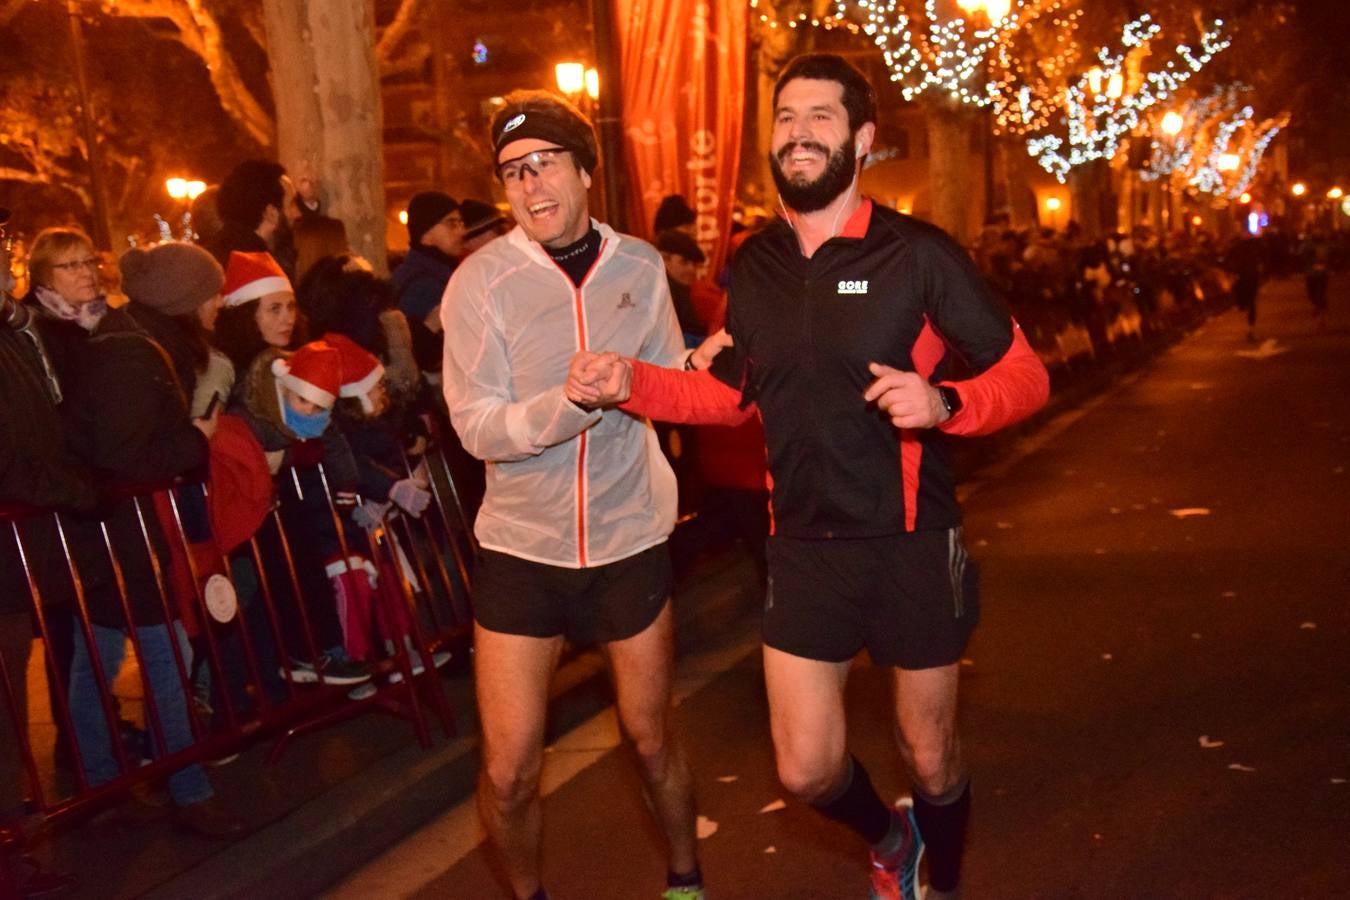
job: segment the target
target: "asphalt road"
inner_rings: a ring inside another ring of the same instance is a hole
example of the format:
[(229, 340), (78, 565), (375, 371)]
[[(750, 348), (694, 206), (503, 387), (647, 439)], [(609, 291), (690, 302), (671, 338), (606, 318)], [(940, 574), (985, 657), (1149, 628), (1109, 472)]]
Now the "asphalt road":
[[(1258, 344), (1250, 344), (1236, 312), (1224, 313), (1104, 395), (1057, 418), (966, 487), (967, 536), (983, 568), (983, 621), (964, 661), (961, 718), (974, 779), (975, 810), (965, 874), (966, 898), (1324, 898), (1350, 895), (1350, 407), (1350, 284), (1334, 283), (1330, 329), (1316, 334), (1299, 281), (1264, 288)], [(775, 780), (757, 655), (724, 654), (679, 706), (678, 721), (694, 765), (705, 838), (699, 846), (711, 896), (717, 900), (768, 898), (860, 898), (866, 895), (865, 855), (847, 833), (786, 798)], [(631, 759), (615, 742), (612, 725), (566, 737), (550, 752), (551, 766), (570, 754), (584, 759), (555, 779), (545, 803), (545, 881), (556, 900), (655, 898), (662, 888), (663, 856), (643, 805)], [(472, 826), (418, 836), (347, 883), (347, 895), (377, 872), (383, 896), (494, 898), (508, 896)], [(860, 663), (849, 684), (850, 741), (886, 794), (903, 795), (908, 785), (891, 747), (885, 673)], [(472, 820), (467, 803), (445, 817)]]

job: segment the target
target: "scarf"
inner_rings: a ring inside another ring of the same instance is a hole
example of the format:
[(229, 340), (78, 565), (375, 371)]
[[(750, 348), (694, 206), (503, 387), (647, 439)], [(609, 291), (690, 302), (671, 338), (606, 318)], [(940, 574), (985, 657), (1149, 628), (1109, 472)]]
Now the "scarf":
[(56, 291), (38, 284), (34, 289), (34, 295), (49, 315), (56, 319), (74, 322), (87, 331), (92, 333), (108, 310), (106, 298), (101, 295), (94, 300), (77, 306), (72, 304)]

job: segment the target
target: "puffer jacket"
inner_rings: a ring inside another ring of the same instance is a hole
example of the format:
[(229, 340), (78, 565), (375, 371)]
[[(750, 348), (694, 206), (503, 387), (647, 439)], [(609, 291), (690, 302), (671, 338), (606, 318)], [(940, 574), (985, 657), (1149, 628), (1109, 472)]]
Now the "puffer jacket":
[(618, 410), (584, 411), (562, 393), (570, 361), (578, 350), (612, 351), (663, 366), (680, 366), (684, 349), (661, 258), (651, 245), (595, 222), (604, 242), (598, 258), (579, 289), (539, 245), (518, 228), (466, 258), (448, 284), (441, 312), (445, 340), (443, 389), (453, 424), (466, 451), (486, 462), (486, 492), (474, 529), (482, 547), (561, 567), (582, 568), (618, 561), (662, 542), (674, 528), (677, 484), (649, 422)]

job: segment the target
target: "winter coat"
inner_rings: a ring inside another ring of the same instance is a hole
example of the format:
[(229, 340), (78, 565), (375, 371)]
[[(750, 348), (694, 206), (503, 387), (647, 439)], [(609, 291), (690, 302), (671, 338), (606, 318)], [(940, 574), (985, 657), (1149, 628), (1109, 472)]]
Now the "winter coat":
[[(95, 501), (94, 482), (87, 468), (80, 464), (64, 447), (60, 418), (46, 383), (35, 343), (25, 334), (0, 325), (0, 508), (9, 503), (37, 507), (91, 508)], [(0, 614), (25, 610), (30, 592), (10, 526), (0, 524)], [(49, 515), (22, 521), (25, 553), (41, 586), (48, 580), (40, 574), (46, 569), (38, 565), (56, 554), (56, 535)]]
[(208, 456), (207, 438), (191, 424), (184, 395), (167, 354), (124, 309), (109, 311), (92, 333), (80, 341), (71, 339), (65, 323), (47, 319), (45, 330), (62, 338), (58, 370), (64, 373), (62, 415), (68, 447), (99, 477), (105, 496), (98, 516), (73, 513), (62, 517), (77, 565), (92, 620), (110, 627), (125, 627), (126, 621), (114, 571), (108, 560), (99, 518), (103, 518), (123, 576), (132, 616), (137, 626), (164, 622), (163, 602), (153, 564), (146, 550), (146, 535), (162, 567), (169, 559), (165, 535), (148, 499), (140, 504), (116, 490), (118, 486), (160, 484), (180, 475), (202, 471)]
[(434, 249), (420, 246), (410, 249), (405, 260), (394, 270), (393, 279), (400, 310), (405, 314), (412, 335), (414, 354), (420, 368), (428, 372), (439, 372), (444, 335), (432, 332), (425, 324), (426, 318), (440, 306), (447, 283), (458, 265), (456, 260)]

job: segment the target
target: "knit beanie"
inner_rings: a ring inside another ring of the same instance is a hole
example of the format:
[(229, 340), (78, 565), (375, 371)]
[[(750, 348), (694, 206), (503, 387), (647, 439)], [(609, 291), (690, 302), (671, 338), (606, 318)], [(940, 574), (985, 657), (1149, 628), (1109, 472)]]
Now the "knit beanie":
[(592, 123), (568, 101), (545, 90), (513, 91), (494, 115), (490, 130), (495, 163), (500, 162), (501, 149), (515, 141), (532, 138), (551, 142), (571, 152), (579, 164), (588, 174), (592, 173), (598, 163), (597, 143)]
[(271, 369), (279, 384), (322, 408), (331, 409), (340, 391), (342, 380), (341, 358), (338, 350), (323, 341), (315, 341), (304, 345), (288, 356), (279, 357), (272, 362)]
[(696, 219), (695, 211), (688, 204), (682, 195), (672, 194), (663, 198), (655, 213), (653, 229), (654, 235), (665, 231), (694, 223)]
[(450, 196), (438, 191), (424, 191), (413, 196), (407, 207), (407, 224), (411, 247), (419, 246), (422, 238), (426, 233), (443, 219), (460, 208), (459, 204)]
[(145, 249), (134, 247), (126, 251), (119, 259), (122, 289), (129, 298), (171, 316), (191, 314), (207, 301), (221, 292), (224, 281), (224, 272), (211, 254), (197, 245), (179, 242), (165, 242)]
[(471, 239), (499, 225), (503, 220), (503, 216), (496, 206), (482, 201), (466, 198), (460, 205), (460, 209), (466, 228), (465, 239)]
[(369, 394), (384, 376), (385, 370), (377, 358), (345, 335), (331, 332), (323, 336), (322, 341), (337, 350), (340, 358), (341, 368), (339, 396), (346, 398), (358, 398), (364, 411), (368, 413), (374, 412), (374, 406), (370, 399)]
[(225, 273), (225, 282), (222, 290), (225, 307), (235, 307), (273, 293), (282, 291), (293, 292), (291, 283), (275, 259), (267, 251), (249, 252), (231, 251)]

